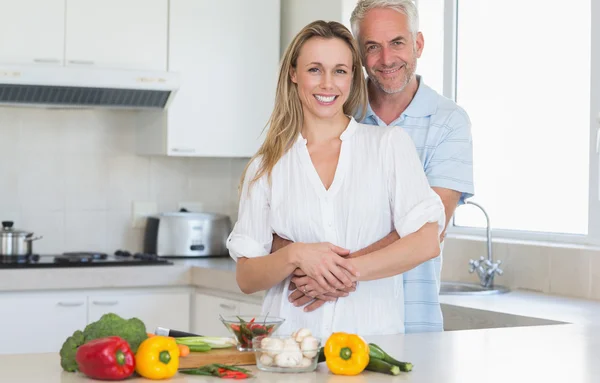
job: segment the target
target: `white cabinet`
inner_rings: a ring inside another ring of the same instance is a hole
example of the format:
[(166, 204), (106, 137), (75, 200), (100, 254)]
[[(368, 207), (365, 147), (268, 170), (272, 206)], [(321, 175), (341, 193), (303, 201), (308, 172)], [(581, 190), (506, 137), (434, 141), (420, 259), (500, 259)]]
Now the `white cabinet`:
[(86, 294), (77, 293), (11, 293), (0, 295), (0, 323), (2, 327), (2, 340), (0, 344), (0, 354), (38, 353), (53, 352), (58, 352), (66, 339), (77, 329), (83, 330), (87, 323), (87, 317)]
[(92, 66), (106, 68), (166, 71), (167, 67), (168, 0), (0, 0), (0, 64), (28, 64), (82, 66)]
[(237, 157), (250, 157), (256, 152), (262, 141), (261, 133), (267, 123), (273, 108), (279, 64), (280, 0), (238, 0), (224, 1), (202, 0), (171, 0), (169, 14), (169, 70), (181, 74), (181, 86), (169, 109), (151, 119), (146, 114), (139, 127), (138, 150), (139, 154), (162, 154), (177, 156)]
[(166, 292), (150, 292), (146, 293), (134, 293), (96, 294), (88, 295), (88, 318), (89, 322), (97, 321), (103, 314), (112, 312), (124, 318), (129, 318), (136, 317), (143, 321), (146, 326), (147, 332), (154, 332), (157, 326), (184, 331), (189, 331), (190, 327), (190, 294), (181, 292), (174, 293)]
[(112, 312), (126, 319), (136, 317), (143, 321), (148, 332), (153, 332), (158, 326), (185, 331), (190, 330), (190, 292), (178, 290), (174, 291), (153, 289), (148, 291), (132, 290), (109, 290), (105, 291), (77, 290), (65, 292), (21, 292), (0, 294), (0, 325), (2, 329), (2, 340), (0, 344), (0, 354), (58, 352), (65, 340), (77, 330), (84, 330), (87, 324), (97, 321), (103, 314)]
[(0, 0), (0, 63), (11, 64), (29, 64), (62, 65), (64, 57), (65, 5), (65, 0)]
[[(206, 336), (231, 336), (231, 334), (226, 328), (220, 320), (220, 316), (245, 315), (260, 315), (261, 311), (261, 305), (257, 303), (253, 303), (248, 300), (238, 300), (197, 293), (194, 299), (194, 311), (192, 327), (192, 332)], [(245, 299), (241, 296), (240, 299)]]
[(239, 306), (239, 313), (242, 315), (256, 315), (261, 314), (262, 306), (263, 305), (258, 304), (245, 302), (241, 302)]
[(241, 302), (229, 299), (201, 294), (196, 294), (194, 304), (195, 309), (194, 314), (195, 319), (192, 328), (192, 332), (205, 336), (231, 336), (231, 334), (226, 328), (220, 320), (219, 315), (224, 316), (239, 315), (239, 306)]
[(168, 0), (66, 0), (67, 7), (66, 26), (66, 44), (65, 57), (66, 65), (92, 65), (105, 68), (154, 70), (166, 71), (167, 61)]

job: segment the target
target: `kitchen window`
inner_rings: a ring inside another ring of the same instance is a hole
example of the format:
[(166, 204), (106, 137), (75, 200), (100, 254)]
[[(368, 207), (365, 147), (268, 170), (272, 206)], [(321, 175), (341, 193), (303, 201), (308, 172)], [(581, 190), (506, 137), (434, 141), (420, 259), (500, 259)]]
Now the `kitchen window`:
[[(589, 0), (520, 0), (487, 1), (475, 0), (420, 0), (418, 4), (421, 16), (421, 26), (425, 39), (425, 51), (417, 69), (427, 83), (465, 108), (471, 119), (474, 148), (475, 200), (486, 209), (497, 236), (512, 238), (593, 244), (600, 244), (600, 210), (598, 136), (600, 105), (600, 2)], [(484, 233), (485, 219), (477, 208), (466, 206), (457, 208), (450, 233), (465, 234)]]

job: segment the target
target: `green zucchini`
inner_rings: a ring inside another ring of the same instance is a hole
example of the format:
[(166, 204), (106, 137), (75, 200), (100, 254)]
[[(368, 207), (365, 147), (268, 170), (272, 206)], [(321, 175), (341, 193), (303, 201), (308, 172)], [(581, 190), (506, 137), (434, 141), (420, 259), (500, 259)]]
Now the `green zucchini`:
[(385, 361), (380, 359), (375, 358), (371, 358), (365, 370), (392, 375), (396, 376), (400, 374), (400, 368)]
[(373, 343), (369, 343), (370, 357), (372, 359), (377, 359), (382, 360), (388, 363), (399, 367), (400, 371), (407, 372), (412, 371), (413, 367), (412, 363), (406, 362), (402, 362), (395, 359), (385, 352), (382, 348), (377, 345)]

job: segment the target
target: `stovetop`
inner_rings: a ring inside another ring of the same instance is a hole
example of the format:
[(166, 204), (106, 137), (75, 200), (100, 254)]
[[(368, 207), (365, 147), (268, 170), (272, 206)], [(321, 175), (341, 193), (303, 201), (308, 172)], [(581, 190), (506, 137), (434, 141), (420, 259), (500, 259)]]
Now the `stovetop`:
[(118, 250), (112, 255), (100, 252), (71, 252), (55, 255), (41, 255), (35, 254), (21, 257), (11, 256), (0, 256), (0, 269), (27, 268), (54, 268), (77, 267), (96, 267), (119, 266), (142, 266), (165, 265), (172, 265), (173, 263), (154, 254), (136, 253), (132, 254), (128, 251)]

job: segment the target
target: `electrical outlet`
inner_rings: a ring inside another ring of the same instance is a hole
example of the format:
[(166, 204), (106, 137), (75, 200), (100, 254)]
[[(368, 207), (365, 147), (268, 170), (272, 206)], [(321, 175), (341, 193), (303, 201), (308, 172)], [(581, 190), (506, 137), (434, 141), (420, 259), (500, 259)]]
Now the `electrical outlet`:
[(151, 215), (159, 213), (158, 212), (157, 202), (145, 201), (134, 201), (132, 205), (132, 228), (144, 229), (146, 222), (146, 218)]
[(178, 210), (180, 210), (183, 208), (191, 212), (203, 212), (204, 210), (204, 204), (201, 202), (195, 201), (192, 201), (188, 202), (179, 202), (178, 205)]

